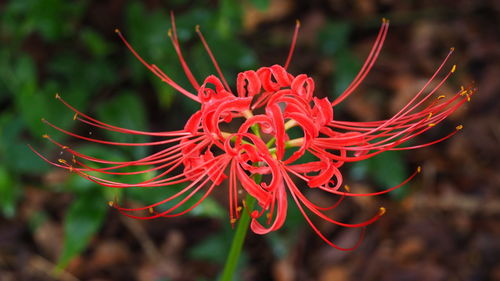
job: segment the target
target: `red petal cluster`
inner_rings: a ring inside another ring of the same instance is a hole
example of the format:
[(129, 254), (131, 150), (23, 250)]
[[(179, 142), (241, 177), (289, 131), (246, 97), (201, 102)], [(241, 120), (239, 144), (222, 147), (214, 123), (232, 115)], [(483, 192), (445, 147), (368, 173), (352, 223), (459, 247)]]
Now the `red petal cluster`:
[[(251, 228), (255, 233), (262, 234), (279, 229), (285, 221), (289, 199), (293, 200), (315, 232), (331, 246), (342, 250), (353, 249), (338, 246), (325, 237), (309, 217), (313, 215), (334, 224), (346, 227), (363, 227), (377, 220), (386, 210), (381, 207), (371, 219), (357, 223), (344, 223), (331, 218), (328, 212), (338, 206), (345, 196), (368, 196), (386, 193), (403, 185), (416, 175), (420, 168), (401, 184), (376, 193), (360, 194), (341, 188), (343, 181), (339, 168), (346, 162), (363, 160), (385, 151), (420, 148), (443, 140), (455, 134), (461, 127), (440, 139), (424, 144), (402, 147), (407, 141), (425, 132), (443, 120), (470, 99), (473, 89), (461, 89), (450, 98), (436, 97), (438, 89), (455, 70), (455, 65), (438, 80), (452, 50), (423, 88), (394, 116), (386, 120), (367, 122), (334, 121), (333, 107), (350, 95), (363, 80), (372, 67), (380, 51), (387, 32), (388, 21), (384, 20), (375, 43), (362, 69), (347, 89), (335, 100), (314, 97), (314, 80), (305, 74), (293, 75), (286, 70), (293, 53), (299, 26), (297, 22), (291, 49), (284, 67), (279, 65), (241, 72), (237, 77), (236, 92), (232, 92), (200, 30), (196, 29), (216, 69), (218, 76), (211, 75), (199, 84), (183, 58), (172, 15), (172, 30), (169, 35), (186, 75), (196, 92), (191, 93), (176, 83), (156, 66), (143, 60), (117, 30), (119, 35), (137, 58), (158, 77), (184, 95), (200, 103), (200, 109), (190, 117), (183, 129), (179, 131), (151, 133), (117, 127), (104, 123), (78, 111), (57, 95), (64, 104), (74, 111), (78, 120), (96, 127), (120, 133), (161, 137), (160, 141), (141, 143), (119, 143), (91, 138), (66, 131), (44, 120), (50, 126), (76, 138), (108, 145), (133, 146), (166, 146), (157, 152), (141, 159), (123, 162), (101, 159), (80, 153), (45, 136), (52, 142), (73, 155), (72, 162), (60, 159), (59, 163), (50, 162), (56, 166), (70, 170), (100, 185), (117, 188), (140, 187), (172, 187), (184, 184), (182, 188), (174, 195), (150, 205), (139, 208), (126, 208), (114, 203), (114, 207), (128, 216), (143, 219), (178, 216), (192, 210), (217, 187), (227, 185), (230, 216), (232, 224), (238, 219), (243, 209), (242, 189), (256, 199), (259, 205), (252, 212)], [(319, 206), (303, 194), (309, 189), (317, 189), (337, 196), (337, 202), (331, 206)], [(118, 182), (106, 179), (106, 175), (132, 175), (152, 172), (156, 175), (142, 182), (130, 183)], [(132, 172), (124, 170), (131, 166), (142, 169)], [(149, 211), (145, 216), (135, 215), (136, 211)], [(191, 200), (195, 194), (202, 194), (196, 201)], [(263, 179), (258, 183), (254, 180), (257, 176)]]

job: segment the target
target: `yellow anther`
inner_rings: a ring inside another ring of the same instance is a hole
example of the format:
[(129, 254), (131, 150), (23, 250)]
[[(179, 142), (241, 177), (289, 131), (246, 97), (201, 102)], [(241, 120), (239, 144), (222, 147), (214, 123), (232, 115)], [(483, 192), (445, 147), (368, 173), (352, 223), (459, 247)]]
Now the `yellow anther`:
[(67, 164), (67, 161), (63, 159), (58, 159), (58, 162), (63, 164)]
[(237, 212), (240, 212), (242, 209), (241, 205), (240, 207), (239, 205), (236, 209)]
[(172, 37), (172, 30), (170, 27), (167, 32), (167, 35), (170, 37)]
[(271, 213), (267, 213), (266, 215), (267, 219), (269, 219), (273, 216), (272, 215)]
[(440, 99), (442, 99), (446, 97), (445, 95), (441, 95), (437, 97), (438, 101)]
[(73, 120), (76, 120), (78, 116), (78, 113), (75, 113), (73, 117)]
[(454, 73), (456, 69), (456, 65), (453, 65), (452, 70), (451, 68), (451, 73)]
[(56, 99), (60, 99), (60, 97), (59, 93), (56, 93), (55, 96)]
[(108, 201), (108, 205), (111, 207), (113, 207), (115, 205), (114, 201)]
[(296, 26), (299, 27), (301, 26), (301, 23), (299, 19), (296, 19)]
[(422, 169), (421, 166), (418, 166), (417, 169), (417, 173), (421, 173)]
[(155, 212), (153, 208), (154, 207), (150, 207), (148, 210), (150, 214), (154, 214)]
[(382, 19), (382, 23), (385, 24), (389, 22), (388, 19), (387, 20), (384, 16)]
[(73, 172), (73, 168), (74, 167), (70, 166), (69, 167), (70, 172)]
[(471, 99), (469, 95), (467, 95), (467, 100), (469, 103)]
[(117, 27), (114, 31), (116, 33), (120, 33), (120, 31)]
[(455, 47), (451, 47), (450, 50), (452, 53), (455, 49)]
[(379, 210), (378, 215), (381, 216), (385, 214), (386, 212), (386, 208), (384, 207), (380, 207)]
[(70, 147), (66, 146), (63, 146), (60, 148), (64, 149), (68, 149)]
[(42, 137), (45, 138), (49, 138), (49, 135), (47, 134), (43, 134)]
[(230, 223), (233, 224), (238, 220), (234, 218), (231, 218)]
[(428, 115), (427, 119), (430, 119), (433, 115), (433, 114), (431, 111)]
[(345, 188), (347, 192), (350, 192), (350, 187), (348, 185), (344, 185), (344, 189)]
[(428, 124), (429, 127), (433, 127), (437, 124), (433, 123)]
[(463, 125), (458, 125), (457, 127), (456, 125), (456, 130), (459, 130), (463, 129)]
[(200, 32), (200, 25), (196, 25), (195, 27), (195, 31), (198, 32)]
[(77, 163), (75, 155), (72, 155), (72, 162), (76, 164)]

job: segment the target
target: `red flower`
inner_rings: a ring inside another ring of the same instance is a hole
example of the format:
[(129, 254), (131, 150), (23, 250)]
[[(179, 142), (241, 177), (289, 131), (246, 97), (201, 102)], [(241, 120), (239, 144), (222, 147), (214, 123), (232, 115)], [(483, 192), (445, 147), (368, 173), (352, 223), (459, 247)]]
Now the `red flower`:
[[(152, 133), (121, 128), (98, 121), (74, 108), (57, 95), (58, 99), (75, 112), (79, 121), (107, 130), (123, 133), (159, 137), (164, 140), (142, 143), (119, 143), (90, 138), (66, 131), (44, 120), (47, 124), (60, 131), (77, 138), (106, 145), (133, 146), (152, 146), (167, 145), (167, 147), (146, 157), (129, 162), (109, 161), (80, 153), (45, 136), (52, 142), (73, 155), (72, 163), (62, 160), (52, 165), (67, 169), (101, 185), (116, 188), (139, 187), (166, 187), (184, 183), (185, 187), (174, 195), (150, 205), (139, 208), (126, 208), (114, 203), (114, 207), (127, 216), (144, 219), (179, 216), (192, 210), (216, 188), (227, 182), (231, 224), (239, 218), (243, 203), (240, 187), (256, 199), (259, 205), (252, 213), (251, 229), (256, 233), (263, 234), (279, 229), (285, 221), (289, 195), (316, 233), (331, 246), (345, 250), (329, 241), (314, 224), (311, 214), (337, 225), (347, 227), (363, 227), (376, 221), (386, 210), (382, 207), (368, 220), (354, 224), (340, 222), (327, 216), (327, 211), (337, 207), (345, 196), (368, 196), (386, 193), (408, 182), (419, 172), (420, 167), (406, 180), (398, 185), (379, 192), (365, 194), (353, 193), (346, 187), (342, 189), (342, 175), (339, 169), (344, 163), (363, 160), (388, 150), (402, 150), (419, 148), (439, 142), (455, 134), (461, 127), (440, 139), (428, 143), (406, 147), (400, 145), (436, 126), (469, 99), (474, 89), (461, 89), (450, 98), (436, 97), (438, 89), (455, 70), (455, 65), (438, 82), (437, 80), (453, 50), (449, 53), (425, 86), (391, 119), (368, 122), (335, 121), (333, 107), (348, 97), (366, 77), (378, 56), (387, 33), (389, 22), (384, 19), (374, 46), (358, 75), (345, 91), (333, 101), (313, 96), (315, 87), (313, 79), (305, 74), (293, 75), (287, 71), (294, 49), (299, 27), (297, 22), (291, 48), (284, 66), (277, 65), (238, 73), (235, 93), (231, 90), (199, 29), (196, 30), (217, 71), (218, 76), (210, 75), (200, 85), (183, 59), (172, 16), (172, 30), (169, 35), (184, 71), (196, 93), (190, 92), (176, 83), (156, 66), (143, 60), (117, 30), (118, 35), (132, 52), (149, 70), (174, 89), (200, 104), (200, 109), (191, 116), (182, 130)], [(339, 197), (335, 205), (326, 207), (315, 204), (303, 194), (308, 188), (321, 190)], [(155, 176), (145, 181), (134, 183), (118, 182), (106, 179), (106, 175), (129, 175), (156, 172)], [(175, 202), (170, 208), (157, 211), (153, 209), (168, 202)], [(130, 172), (122, 170), (130, 166), (143, 167), (142, 171)], [(202, 194), (198, 201), (188, 204), (188, 200), (198, 193)], [(254, 175), (262, 176), (263, 182), (255, 183)], [(151, 210), (144, 217), (134, 212)], [(98, 168), (88, 162), (104, 166)], [(307, 185), (297, 184), (297, 180), (302, 181)]]

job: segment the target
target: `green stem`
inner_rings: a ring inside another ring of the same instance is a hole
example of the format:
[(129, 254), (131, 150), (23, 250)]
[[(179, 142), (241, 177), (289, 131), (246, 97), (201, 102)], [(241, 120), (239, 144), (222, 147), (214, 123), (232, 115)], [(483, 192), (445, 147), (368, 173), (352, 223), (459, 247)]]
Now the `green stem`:
[[(245, 200), (246, 202), (246, 206), (249, 210), (243, 210), (242, 214), (239, 220), (237, 227), (226, 262), (224, 268), (223, 272), (221, 276), (220, 281), (232, 281), (233, 276), (241, 253), (244, 242), (251, 220), (250, 213), (253, 209), (256, 199), (251, 196), (248, 193)], [(255, 179), (256, 183), (260, 183), (260, 179)]]

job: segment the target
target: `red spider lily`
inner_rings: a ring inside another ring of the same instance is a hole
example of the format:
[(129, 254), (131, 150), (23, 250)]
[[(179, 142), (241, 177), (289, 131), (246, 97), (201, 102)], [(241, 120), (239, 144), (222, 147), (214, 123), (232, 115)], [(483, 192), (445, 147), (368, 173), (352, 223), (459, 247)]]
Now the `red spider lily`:
[[(262, 234), (279, 229), (285, 221), (289, 194), (314, 231), (329, 245), (342, 250), (354, 249), (340, 247), (325, 237), (309, 216), (314, 215), (336, 225), (362, 229), (380, 218), (386, 212), (382, 206), (371, 219), (357, 223), (346, 223), (335, 220), (328, 216), (329, 211), (338, 206), (345, 196), (370, 196), (386, 193), (405, 184), (420, 171), (420, 167), (407, 179), (399, 185), (374, 193), (353, 193), (346, 187), (341, 189), (343, 181), (339, 168), (346, 162), (361, 161), (388, 150), (403, 150), (421, 148), (441, 141), (454, 135), (462, 126), (440, 139), (427, 143), (404, 147), (400, 146), (437, 125), (470, 99), (475, 89), (460, 89), (451, 97), (437, 96), (437, 91), (455, 70), (455, 65), (442, 78), (438, 78), (454, 49), (449, 52), (434, 74), (418, 93), (394, 116), (386, 120), (367, 122), (334, 121), (333, 107), (351, 95), (369, 72), (380, 52), (387, 33), (389, 22), (384, 19), (373, 47), (361, 70), (346, 90), (333, 101), (313, 96), (315, 87), (313, 79), (305, 74), (293, 75), (287, 71), (294, 49), (300, 24), (297, 22), (290, 50), (284, 66), (277, 65), (242, 72), (237, 75), (236, 92), (230, 88), (199, 28), (196, 30), (219, 76), (210, 75), (200, 85), (183, 58), (172, 14), (172, 28), (169, 35), (182, 67), (195, 92), (191, 92), (179, 85), (155, 65), (144, 61), (117, 29), (118, 35), (141, 63), (168, 85), (200, 104), (200, 109), (191, 116), (182, 130), (167, 132), (145, 132), (117, 127), (97, 120), (77, 110), (56, 94), (56, 98), (73, 111), (76, 119), (89, 125), (118, 133), (159, 137), (163, 140), (140, 143), (126, 143), (106, 141), (72, 133), (43, 120), (46, 124), (70, 136), (92, 142), (115, 146), (167, 146), (146, 157), (132, 161), (111, 161), (83, 154), (59, 143), (46, 135), (47, 139), (73, 155), (72, 162), (61, 159), (53, 163), (35, 151), (41, 157), (56, 166), (67, 169), (103, 186), (117, 188), (140, 187), (172, 187), (184, 184), (183, 188), (172, 196), (153, 204), (138, 208), (126, 208), (113, 201), (111, 205), (127, 216), (143, 219), (178, 216), (194, 209), (216, 188), (227, 182), (230, 220), (232, 224), (241, 216), (243, 200), (241, 189), (257, 199), (258, 206), (251, 213), (252, 220), (251, 227), (255, 233)], [(303, 195), (308, 188), (317, 189), (337, 196), (338, 200), (333, 206), (320, 206)], [(152, 172), (157, 175), (143, 182), (127, 183), (106, 179), (107, 175), (127, 176)], [(143, 170), (132, 172), (124, 169), (137, 166)], [(196, 194), (203, 194), (193, 203), (191, 199)], [(264, 181), (257, 183), (254, 176), (261, 176)], [(304, 163), (304, 157), (312, 160)], [(165, 203), (168, 207), (158, 208)], [(302, 180), (306, 185), (296, 183)]]

